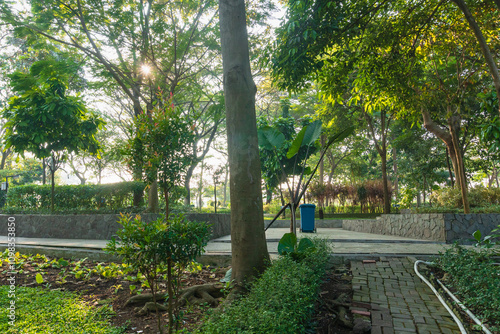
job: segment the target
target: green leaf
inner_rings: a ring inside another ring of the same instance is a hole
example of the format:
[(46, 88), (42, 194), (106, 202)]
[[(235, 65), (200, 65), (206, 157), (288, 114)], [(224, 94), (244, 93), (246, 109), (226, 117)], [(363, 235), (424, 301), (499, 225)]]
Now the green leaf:
[(295, 248), (297, 244), (297, 240), (296, 236), (292, 233), (287, 233), (283, 235), (283, 236), (280, 240), (278, 246), (278, 254), (283, 255), (290, 252), (294, 252)]
[(298, 133), (287, 153), (287, 158), (289, 159), (296, 155), (302, 145), (302, 144), (306, 130), (307, 130), (307, 126), (306, 126)]
[(329, 139), (326, 147), (327, 147), (336, 142), (339, 142), (343, 140), (354, 133), (354, 126), (351, 126), (336, 134), (330, 137)]
[(310, 239), (306, 238), (302, 238), (300, 241), (298, 246), (297, 249), (298, 252), (302, 252), (306, 251), (306, 250), (314, 247), (314, 245), (312, 241)]
[(42, 284), (44, 281), (44, 280), (41, 274), (39, 273), (37, 273), (36, 277), (36, 281), (38, 284)]
[(472, 235), (477, 242), (480, 242), (481, 240), (482, 235), (480, 231), (478, 230), (476, 230)]
[(307, 126), (301, 146), (307, 146), (312, 144), (320, 137), (322, 128), (322, 122), (319, 120), (317, 120)]
[(70, 263), (62, 258), (61, 257), (58, 261), (58, 263), (59, 265), (65, 267), (63, 266), (68, 266), (69, 264)]
[(266, 148), (264, 149), (272, 150), (281, 148), (285, 142), (285, 136), (278, 130), (274, 128), (268, 126), (258, 130), (258, 138), (259, 146)]

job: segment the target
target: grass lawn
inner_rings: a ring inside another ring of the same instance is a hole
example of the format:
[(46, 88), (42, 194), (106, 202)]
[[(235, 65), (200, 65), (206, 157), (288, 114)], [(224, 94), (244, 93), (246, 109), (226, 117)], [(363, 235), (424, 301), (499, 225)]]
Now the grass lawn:
[[(0, 333), (12, 334), (16, 333), (31, 334), (48, 333), (61, 334), (93, 333), (100, 334), (114, 334), (123, 333), (123, 330), (109, 325), (108, 318), (115, 313), (107, 306), (95, 307), (84, 301), (74, 293), (70, 292), (51, 290), (39, 287), (35, 288), (27, 287), (16, 287), (15, 292), (15, 316), (14, 327), (5, 321), (0, 322)], [(8, 312), (7, 308), (11, 300), (8, 295), (9, 286), (0, 286), (0, 318), (7, 319)]]

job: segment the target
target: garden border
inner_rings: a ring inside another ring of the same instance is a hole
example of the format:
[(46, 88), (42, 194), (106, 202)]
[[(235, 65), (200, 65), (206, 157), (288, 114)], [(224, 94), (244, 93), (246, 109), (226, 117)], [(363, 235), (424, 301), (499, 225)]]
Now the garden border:
[(367, 220), (343, 220), (343, 229), (352, 231), (386, 235), (393, 235), (417, 239), (437, 241), (444, 242), (448, 244), (458, 241), (464, 244), (472, 244), (472, 234), (477, 230), (481, 231), (482, 235), (488, 235), (494, 229), (500, 225), (500, 214), (464, 214), (442, 213), (428, 213), (424, 214), (384, 214), (380, 218)]

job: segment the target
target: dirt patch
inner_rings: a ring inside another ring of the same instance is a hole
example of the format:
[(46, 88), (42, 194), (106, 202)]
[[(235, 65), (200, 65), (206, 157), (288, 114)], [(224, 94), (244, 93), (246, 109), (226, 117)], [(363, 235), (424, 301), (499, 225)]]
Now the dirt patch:
[[(71, 265), (60, 268), (47, 267), (39, 270), (39, 266), (48, 263), (42, 259), (23, 263), (23, 268), (19, 268), (16, 277), (16, 286), (35, 287), (45, 287), (49, 289), (77, 292), (84, 300), (95, 306), (108, 304), (112, 306), (113, 310), (117, 314), (109, 320), (114, 326), (126, 326), (126, 333), (157, 334), (157, 318), (155, 312), (140, 316), (136, 314), (136, 305), (126, 305), (126, 301), (132, 296), (130, 286), (133, 285), (137, 287), (134, 291), (141, 290), (141, 283), (127, 280), (123, 276), (115, 278), (105, 278), (97, 274), (93, 274), (86, 278), (83, 276), (77, 280)], [(192, 286), (219, 282), (223, 278), (227, 268), (204, 267), (195, 273), (184, 272), (181, 279), (181, 287), (185, 288)], [(208, 308), (217, 306), (201, 305), (181, 307), (182, 319), (179, 329), (194, 329), (200, 322)], [(96, 269), (98, 265), (105, 268), (110, 263), (84, 261), (86, 270)], [(3, 266), (0, 275), (0, 282), (5, 286), (7, 276)], [(36, 276), (39, 272), (43, 278), (43, 283), (39, 284), (36, 281)], [(163, 325), (168, 323), (167, 312), (162, 313)], [(166, 289), (166, 281), (160, 281), (160, 289)], [(142, 287), (142, 293), (149, 293), (149, 289)]]
[(353, 323), (352, 315), (349, 310), (350, 305), (352, 301), (353, 292), (352, 287), (352, 274), (349, 267), (340, 267), (327, 272), (319, 293), (319, 298), (316, 305), (314, 321), (317, 323), (317, 334), (349, 334), (353, 333), (352, 327), (348, 325)]

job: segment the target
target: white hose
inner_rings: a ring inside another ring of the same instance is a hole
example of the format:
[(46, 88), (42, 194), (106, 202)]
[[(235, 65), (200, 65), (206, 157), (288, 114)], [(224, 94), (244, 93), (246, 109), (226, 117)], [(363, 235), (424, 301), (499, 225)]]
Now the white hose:
[(428, 265), (432, 265), (434, 263), (417, 260), (414, 264), (414, 270), (417, 275), (428, 285), (437, 297), (453, 318), (454, 320), (457, 324), (462, 334), (467, 334), (467, 332), (459, 318), (457, 317), (447, 304), (439, 293), (433, 286), (424, 276), (419, 273), (418, 268), (418, 264), (423, 263)]
[(462, 309), (462, 310), (466, 312), (471, 319), (473, 319), (476, 324), (480, 325), (483, 331), (488, 334), (493, 334), (489, 330), (489, 329), (485, 327), (483, 323), (476, 317), (474, 315), (470, 310), (466, 308), (466, 306), (462, 304), (454, 294), (448, 289), (446, 287), (441, 281), (436, 279), (437, 281), (440, 285), (448, 294)]

